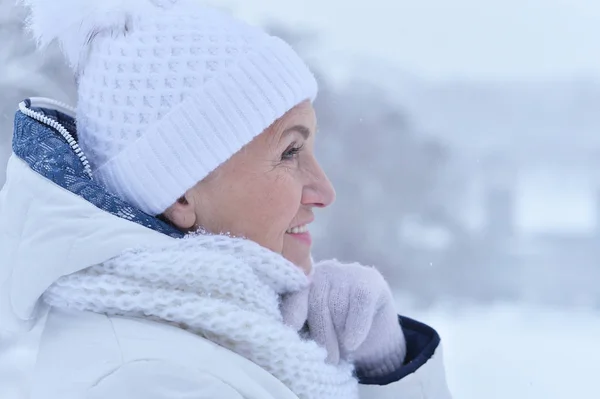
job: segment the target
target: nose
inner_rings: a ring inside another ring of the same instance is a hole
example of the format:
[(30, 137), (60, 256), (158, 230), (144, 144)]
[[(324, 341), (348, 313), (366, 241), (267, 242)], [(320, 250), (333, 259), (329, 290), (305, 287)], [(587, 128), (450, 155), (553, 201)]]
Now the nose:
[(302, 204), (304, 205), (322, 208), (329, 206), (335, 201), (336, 193), (333, 185), (316, 159), (313, 159), (313, 163), (309, 177), (303, 191)]

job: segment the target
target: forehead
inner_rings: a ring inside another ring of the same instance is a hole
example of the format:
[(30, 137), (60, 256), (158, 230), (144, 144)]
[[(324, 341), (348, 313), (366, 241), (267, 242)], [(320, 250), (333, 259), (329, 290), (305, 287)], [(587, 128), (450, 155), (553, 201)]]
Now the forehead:
[(270, 135), (274, 138), (280, 138), (285, 131), (291, 127), (296, 126), (305, 126), (312, 134), (316, 129), (317, 120), (314, 108), (309, 101), (306, 101), (293, 108), (272, 124), (268, 129), (270, 131)]

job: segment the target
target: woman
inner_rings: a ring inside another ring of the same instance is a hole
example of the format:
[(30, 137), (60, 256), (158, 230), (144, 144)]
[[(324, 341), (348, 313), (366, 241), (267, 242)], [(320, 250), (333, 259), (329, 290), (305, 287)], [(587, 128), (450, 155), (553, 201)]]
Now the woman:
[(0, 366), (8, 377), (0, 382), (2, 398), (157, 398), (231, 399), (358, 398), (360, 381), (363, 397), (448, 398), (437, 332), (422, 324), (396, 315), (390, 289), (376, 269), (332, 260), (314, 264), (310, 255), (311, 239), (307, 228), (314, 218), (313, 209), (331, 205), (336, 193), (314, 157), (316, 119), (312, 103), (318, 88), (311, 72), (287, 44), (231, 17), (190, 0), (117, 0), (95, 2), (31, 0), (31, 27), (41, 45), (57, 39), (78, 79), (78, 110), (50, 100), (28, 99), (19, 105), (6, 183), (0, 196)]

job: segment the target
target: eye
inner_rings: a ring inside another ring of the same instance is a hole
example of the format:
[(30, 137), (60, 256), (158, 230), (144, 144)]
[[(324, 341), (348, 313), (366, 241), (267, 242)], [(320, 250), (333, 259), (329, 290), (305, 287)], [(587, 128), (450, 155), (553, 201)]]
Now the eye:
[(297, 145), (297, 143), (292, 143), (283, 153), (281, 157), (282, 162), (283, 161), (289, 161), (295, 159), (301, 151), (303, 149), (304, 145)]

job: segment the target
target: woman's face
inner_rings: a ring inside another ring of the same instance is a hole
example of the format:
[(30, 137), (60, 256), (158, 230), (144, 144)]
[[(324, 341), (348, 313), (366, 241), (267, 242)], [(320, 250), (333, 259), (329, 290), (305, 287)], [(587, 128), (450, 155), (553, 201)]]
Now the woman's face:
[(311, 103), (307, 101), (296, 106), (211, 174), (186, 192), (185, 196), (165, 212), (165, 216), (178, 227), (187, 231), (202, 228), (212, 233), (227, 233), (248, 238), (269, 249), (281, 254), (288, 260), (301, 267), (308, 273), (311, 267), (310, 254), (311, 238), (308, 226), (314, 219), (313, 208), (327, 206), (335, 200), (335, 192), (330, 182), (315, 158), (314, 147), (316, 128), (316, 115)]

